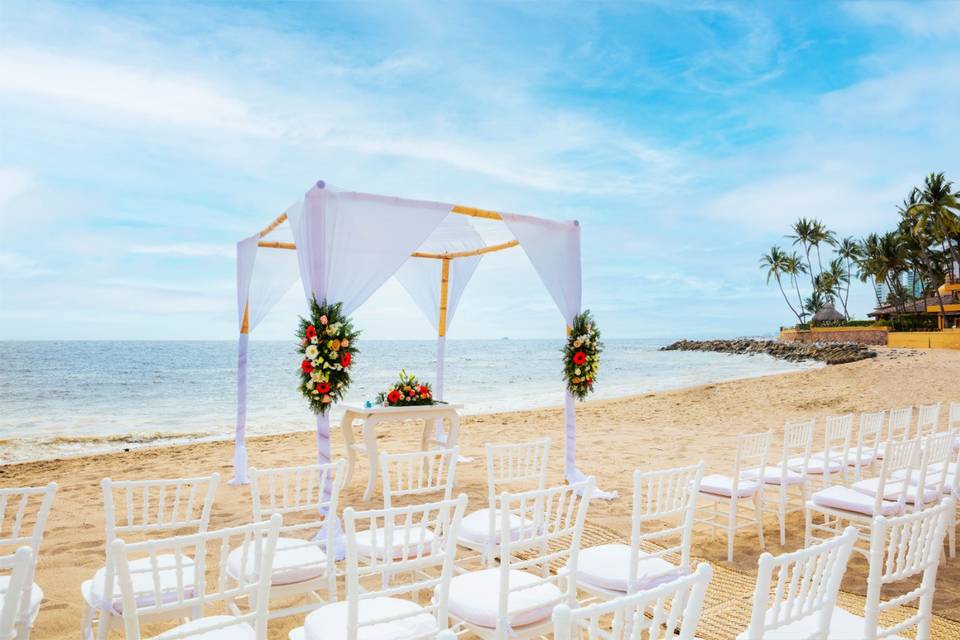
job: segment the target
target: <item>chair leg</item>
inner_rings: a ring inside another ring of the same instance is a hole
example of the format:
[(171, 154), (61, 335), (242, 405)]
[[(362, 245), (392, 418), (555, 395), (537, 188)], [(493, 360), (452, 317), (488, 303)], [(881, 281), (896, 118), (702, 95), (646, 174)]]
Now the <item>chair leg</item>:
[(730, 498), (729, 503), (727, 530), (727, 562), (733, 562), (734, 546), (734, 540), (736, 529), (737, 504), (735, 498)]
[(18, 640), (29, 640), (31, 631), (31, 625), (29, 621), (20, 621), (15, 626), (15, 632), (14, 637)]
[(758, 531), (759, 547), (761, 552), (765, 550), (765, 545), (763, 519), (763, 511), (765, 507), (765, 502), (762, 492), (757, 492), (754, 497), (756, 521)]
[(82, 636), (83, 640), (93, 640), (93, 631), (92, 627), (93, 625), (94, 611), (92, 607), (85, 602), (82, 614)]
[(956, 512), (951, 516), (951, 521), (948, 526), (949, 557), (953, 560), (956, 556), (956, 537), (957, 521)]
[(804, 509), (805, 521), (804, 548), (810, 547), (812, 540), (812, 510), (805, 504)]
[(781, 495), (778, 514), (779, 518), (780, 546), (785, 545), (785, 529), (786, 507), (787, 496)]

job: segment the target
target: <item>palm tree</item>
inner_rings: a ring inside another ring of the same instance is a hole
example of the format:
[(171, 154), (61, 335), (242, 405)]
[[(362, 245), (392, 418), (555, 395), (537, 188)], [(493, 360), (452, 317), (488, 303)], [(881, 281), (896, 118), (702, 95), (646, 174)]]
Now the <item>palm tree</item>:
[[(941, 315), (946, 315), (942, 296), (938, 289), (939, 280), (942, 274), (937, 272), (934, 260), (930, 250), (930, 245), (936, 243), (936, 232), (934, 226), (934, 216), (930, 215), (930, 209), (923, 203), (924, 195), (919, 189), (914, 188), (897, 209), (901, 217), (900, 231), (907, 241), (904, 246), (907, 254), (916, 262), (932, 285), (933, 291), (938, 300)], [(927, 288), (925, 284), (922, 288), (926, 298)]]
[(815, 219), (812, 223), (812, 227), (809, 241), (812, 246), (816, 248), (818, 260), (819, 273), (823, 273), (823, 268), (820, 249), (820, 244), (825, 243), (832, 246), (836, 246), (836, 237), (834, 233), (825, 227), (819, 219)]
[(810, 314), (812, 318), (816, 316), (816, 313), (820, 311), (824, 307), (825, 303), (822, 293), (818, 290), (814, 290), (804, 303), (805, 310)]
[(767, 270), (767, 276), (766, 281), (768, 285), (772, 277), (775, 279), (782, 294), (791, 311), (797, 318), (799, 323), (803, 323), (801, 316), (794, 308), (784, 290), (782, 285), (781, 276), (785, 271), (787, 256), (779, 246), (773, 246), (769, 253), (762, 255), (760, 260), (761, 266)]
[(832, 303), (834, 295), (839, 299), (843, 308), (845, 319), (850, 319), (846, 302), (841, 292), (844, 290), (849, 290), (850, 278), (843, 262), (843, 258), (837, 257), (830, 261), (827, 271), (824, 274), (829, 281), (830, 285), (830, 291), (828, 294)]
[(811, 285), (815, 286), (814, 276), (810, 259), (810, 250), (812, 246), (812, 240), (815, 236), (814, 229), (814, 222), (803, 217), (795, 222), (792, 228), (793, 232), (785, 237), (793, 240), (793, 246), (800, 244), (806, 257), (807, 265), (807, 273), (809, 273), (811, 278)]
[(803, 301), (799, 287), (799, 276), (807, 272), (806, 266), (804, 265), (800, 256), (796, 251), (784, 257), (784, 267), (783, 271), (790, 276), (791, 282), (795, 288), (798, 300), (798, 308), (802, 317), (802, 323), (806, 323), (806, 315), (803, 309)]
[(845, 262), (846, 268), (846, 285), (842, 301), (845, 314), (847, 314), (848, 303), (853, 265), (857, 263), (861, 254), (861, 248), (859, 243), (852, 237), (848, 236), (839, 240), (836, 246), (838, 257)]
[(880, 254), (880, 239), (877, 233), (871, 233), (860, 242), (860, 254), (857, 259), (858, 269), (858, 277), (862, 283), (871, 280), (878, 307), (883, 306), (883, 301), (880, 296), (880, 283), (886, 283), (886, 267)]
[(954, 192), (952, 182), (946, 180), (943, 172), (929, 174), (925, 179), (924, 188), (916, 200), (910, 204), (916, 225), (922, 228), (929, 224), (933, 231), (934, 241), (940, 243), (950, 254), (954, 265), (960, 265), (960, 251), (953, 241), (960, 231), (960, 192)]

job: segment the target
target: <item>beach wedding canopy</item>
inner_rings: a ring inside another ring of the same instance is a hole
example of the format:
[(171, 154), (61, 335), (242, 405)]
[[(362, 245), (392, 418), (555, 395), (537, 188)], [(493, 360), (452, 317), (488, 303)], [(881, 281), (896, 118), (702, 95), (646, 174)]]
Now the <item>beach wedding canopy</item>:
[[(236, 434), (233, 484), (246, 483), (246, 379), (248, 335), (299, 277), (307, 297), (331, 303), (341, 302), (345, 315), (353, 312), (394, 275), (437, 330), (436, 399), (443, 399), (445, 337), (463, 292), (484, 254), (521, 247), (569, 326), (581, 309), (580, 227), (577, 221), (563, 222), (444, 203), (405, 199), (341, 190), (319, 180), (306, 194), (262, 230), (237, 244), (238, 316), (240, 324)], [(585, 477), (575, 466), (575, 424), (574, 397), (567, 391), (565, 399), (565, 475), (573, 482)], [(319, 463), (330, 461), (330, 412), (316, 417)], [(478, 228), (485, 224), (501, 225), (512, 239), (487, 245)]]

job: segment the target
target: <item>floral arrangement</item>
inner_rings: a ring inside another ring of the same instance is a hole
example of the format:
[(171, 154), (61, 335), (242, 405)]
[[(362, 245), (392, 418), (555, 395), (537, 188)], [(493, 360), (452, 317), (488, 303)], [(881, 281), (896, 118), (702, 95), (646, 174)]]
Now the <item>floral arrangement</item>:
[(564, 377), (567, 383), (567, 389), (579, 400), (583, 400), (591, 393), (599, 371), (600, 357), (603, 347), (600, 341), (600, 333), (589, 311), (585, 310), (574, 318), (567, 342), (564, 348)]
[(416, 377), (401, 370), (398, 381), (391, 384), (388, 390), (379, 393), (376, 399), (377, 404), (387, 407), (392, 406), (407, 406), (430, 405), (438, 403), (433, 398), (432, 390), (429, 383), (418, 381)]
[(350, 373), (353, 357), (357, 353), (356, 342), (359, 332), (354, 329), (350, 319), (343, 314), (341, 303), (320, 305), (314, 297), (310, 304), (310, 318), (300, 318), (300, 326), (296, 333), (299, 340), (297, 352), (301, 354), (299, 390), (307, 399), (314, 414), (323, 414), (336, 402), (343, 398), (351, 382)]

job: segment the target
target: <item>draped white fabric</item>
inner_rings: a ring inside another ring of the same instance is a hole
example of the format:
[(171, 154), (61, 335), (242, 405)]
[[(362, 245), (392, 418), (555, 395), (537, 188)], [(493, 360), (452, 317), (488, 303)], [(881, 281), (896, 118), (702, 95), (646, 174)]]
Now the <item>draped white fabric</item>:
[(578, 221), (559, 222), (526, 216), (504, 213), (502, 217), (504, 223), (520, 244), (546, 288), (555, 302), (568, 326), (581, 309), (581, 271), (580, 248), (580, 227)]
[[(442, 260), (426, 258), (409, 257), (395, 276), (435, 329), (439, 331), (439, 318)], [(484, 241), (465, 216), (453, 214), (446, 217), (416, 251), (427, 253), (446, 253), (475, 250), (484, 246)], [(452, 259), (449, 266), (446, 329), (450, 327), (462, 294), (480, 262), (481, 255)]]
[(339, 190), (319, 182), (306, 195), (302, 203), (293, 206), (287, 211), (297, 250), (301, 278), (307, 298), (314, 294), (320, 301), (342, 302), (344, 313), (352, 313), (397, 271), (438, 226), (451, 210), (450, 204), (392, 198)]
[(237, 243), (237, 279), (238, 283), (237, 298), (238, 324), (242, 327), (244, 308), (248, 307), (248, 330), (252, 331), (265, 317), (297, 280), (299, 276), (296, 252), (287, 250), (262, 250), (258, 249), (259, 233)]

